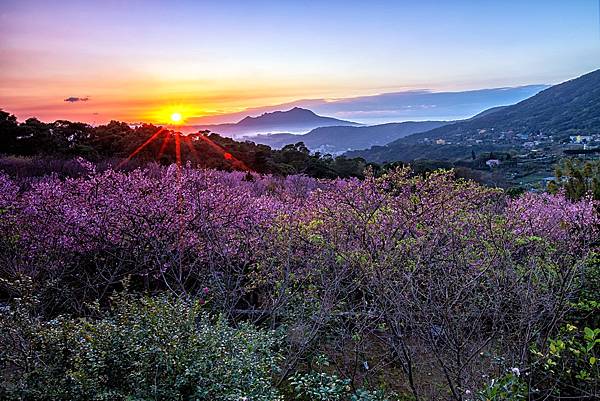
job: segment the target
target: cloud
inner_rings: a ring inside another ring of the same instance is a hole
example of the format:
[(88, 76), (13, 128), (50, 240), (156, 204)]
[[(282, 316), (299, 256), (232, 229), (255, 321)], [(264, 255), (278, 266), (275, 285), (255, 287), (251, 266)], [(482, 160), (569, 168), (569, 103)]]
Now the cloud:
[(69, 97), (63, 100), (66, 102), (72, 102), (70, 103), (79, 102), (85, 102), (91, 99), (88, 98), (90, 97)]
[(549, 86), (546, 85), (530, 85), (517, 87), (484, 89), (452, 92), (435, 92), (428, 90), (414, 90), (348, 98), (328, 99), (307, 99), (271, 106), (251, 108), (235, 113), (196, 118), (191, 124), (212, 124), (236, 122), (248, 115), (255, 116), (268, 112), (279, 110), (287, 110), (293, 107), (300, 107), (307, 108), (320, 115), (345, 119), (366, 124), (376, 124), (392, 122), (427, 120), (453, 120), (471, 117), (482, 111), (496, 106), (513, 104), (532, 96)]

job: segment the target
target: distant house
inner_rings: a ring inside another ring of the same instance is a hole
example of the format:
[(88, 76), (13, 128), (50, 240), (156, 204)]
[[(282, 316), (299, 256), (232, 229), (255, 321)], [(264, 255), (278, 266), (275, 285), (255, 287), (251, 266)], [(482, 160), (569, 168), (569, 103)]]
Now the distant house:
[(486, 165), (491, 169), (500, 165), (500, 160), (496, 159), (491, 159), (486, 161)]
[[(540, 184), (543, 189), (547, 189), (549, 184), (552, 182), (556, 182), (557, 181), (556, 177), (552, 176), (548, 176), (541, 179)], [(564, 177), (559, 181), (565, 181)]]
[(445, 145), (446, 143), (447, 142), (443, 139), (438, 139), (434, 142), (438, 145)]
[(570, 136), (570, 142), (574, 144), (583, 144), (591, 142), (593, 138), (591, 135), (578, 135), (574, 136)]

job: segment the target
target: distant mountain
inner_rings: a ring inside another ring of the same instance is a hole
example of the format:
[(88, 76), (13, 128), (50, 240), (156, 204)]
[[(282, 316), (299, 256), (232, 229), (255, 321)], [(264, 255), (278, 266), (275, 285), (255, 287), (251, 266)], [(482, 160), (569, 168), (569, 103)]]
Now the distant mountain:
[(256, 116), (266, 112), (270, 112), (298, 107), (309, 109), (319, 115), (328, 116), (342, 116), (347, 120), (357, 120), (369, 126), (384, 123), (404, 121), (457, 121), (474, 115), (483, 110), (502, 105), (511, 105), (528, 98), (549, 87), (548, 85), (529, 85), (525, 86), (493, 88), (451, 92), (436, 92), (429, 90), (408, 90), (404, 91), (346, 98), (310, 99), (302, 99), (282, 104), (256, 107), (241, 112), (201, 117), (195, 124), (220, 124), (224, 122), (238, 121), (249, 115)]
[[(562, 138), (574, 133), (600, 133), (600, 69), (580, 77), (548, 88), (529, 98), (514, 105), (487, 110), (472, 118), (423, 132), (410, 135), (392, 142), (386, 146), (348, 153), (353, 157), (362, 157), (374, 161), (390, 161), (401, 160), (408, 161), (422, 156), (425, 141), (444, 141), (453, 145), (441, 145), (443, 149), (436, 150), (434, 145), (429, 145), (432, 152), (451, 151), (446, 159), (461, 157), (473, 150), (464, 144), (477, 142), (484, 132), (487, 137), (499, 138), (507, 134), (521, 134), (526, 136), (530, 134), (540, 134)], [(500, 142), (494, 144), (492, 140), (487, 147), (490, 151), (502, 148), (519, 147), (520, 143)], [(457, 148), (463, 148), (463, 153), (459, 152)]]
[(236, 123), (215, 124), (207, 125), (196, 125), (192, 128), (199, 130), (209, 130), (217, 133), (221, 135), (236, 137), (277, 132), (306, 132), (318, 127), (339, 126), (358, 126), (362, 124), (328, 117), (320, 116), (309, 110), (297, 107), (295, 107), (287, 111), (277, 111), (265, 113), (257, 117), (252, 117), (248, 116)]
[(600, 69), (580, 77), (551, 87), (526, 100), (490, 113), (485, 113), (479, 117), (450, 125), (437, 129), (405, 138), (405, 142), (416, 142), (424, 137), (450, 139), (459, 139), (471, 135), (476, 135), (479, 130), (493, 130), (499, 132), (511, 130), (526, 133), (541, 131), (547, 134), (567, 134), (571, 132), (600, 132)]
[(364, 127), (348, 126), (336, 126), (316, 128), (304, 135), (283, 134), (261, 135), (248, 138), (249, 140), (276, 148), (302, 141), (311, 150), (335, 154), (354, 149), (363, 149), (375, 145), (383, 145), (405, 136), (443, 126), (449, 122), (441, 121), (420, 121), (414, 122), (391, 123)]

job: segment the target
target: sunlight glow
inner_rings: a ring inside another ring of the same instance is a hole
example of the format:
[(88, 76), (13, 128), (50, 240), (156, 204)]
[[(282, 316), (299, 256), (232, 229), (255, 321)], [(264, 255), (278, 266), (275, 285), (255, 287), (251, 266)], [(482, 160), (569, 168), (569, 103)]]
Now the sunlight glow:
[(193, 119), (203, 115), (203, 111), (186, 104), (177, 102), (165, 104), (152, 109), (148, 109), (145, 113), (141, 114), (140, 121), (148, 121), (158, 125), (165, 125), (170, 127), (179, 126), (183, 126), (189, 123), (189, 119)]
[(171, 114), (170, 118), (173, 123), (179, 123), (182, 121), (182, 117), (181, 113), (177, 112), (175, 112)]

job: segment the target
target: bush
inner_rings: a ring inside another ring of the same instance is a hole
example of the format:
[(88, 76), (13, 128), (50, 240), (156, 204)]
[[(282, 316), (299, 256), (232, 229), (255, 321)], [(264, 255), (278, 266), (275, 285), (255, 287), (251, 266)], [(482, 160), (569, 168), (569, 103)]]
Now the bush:
[(476, 401), (515, 401), (526, 400), (528, 392), (527, 385), (521, 377), (518, 369), (514, 368), (498, 379), (494, 379), (482, 390), (476, 394)]
[(381, 391), (371, 391), (363, 389), (359, 389), (353, 393), (351, 388), (349, 379), (343, 379), (334, 374), (330, 374), (322, 372), (311, 372), (304, 374), (297, 374), (292, 377), (291, 384), (294, 386), (295, 398), (302, 401), (341, 401), (345, 400), (354, 401), (387, 401), (391, 400)]
[[(390, 399), (382, 390), (371, 391), (363, 389), (358, 389), (354, 392), (351, 386), (351, 380), (338, 377), (339, 376), (322, 371), (315, 370), (307, 373), (297, 373), (289, 380), (292, 386), (295, 394), (295, 399), (303, 401), (340, 401), (344, 400), (355, 401), (389, 401)], [(329, 366), (329, 362), (322, 356), (316, 357), (316, 366), (322, 368)]]
[(113, 299), (111, 311), (96, 319), (75, 319), (64, 317), (45, 322), (36, 320), (31, 312), (36, 302), (19, 300), (3, 312), (0, 321), (0, 340), (4, 345), (0, 351), (2, 374), (0, 393), (1, 399), (38, 400), (235, 400), (245, 399), (270, 401), (278, 399), (278, 393), (271, 384), (271, 374), (276, 362), (275, 339), (270, 333), (242, 324), (235, 328), (229, 326), (221, 319), (212, 319), (202, 311), (200, 303), (180, 301), (166, 296), (134, 298), (121, 295)]

